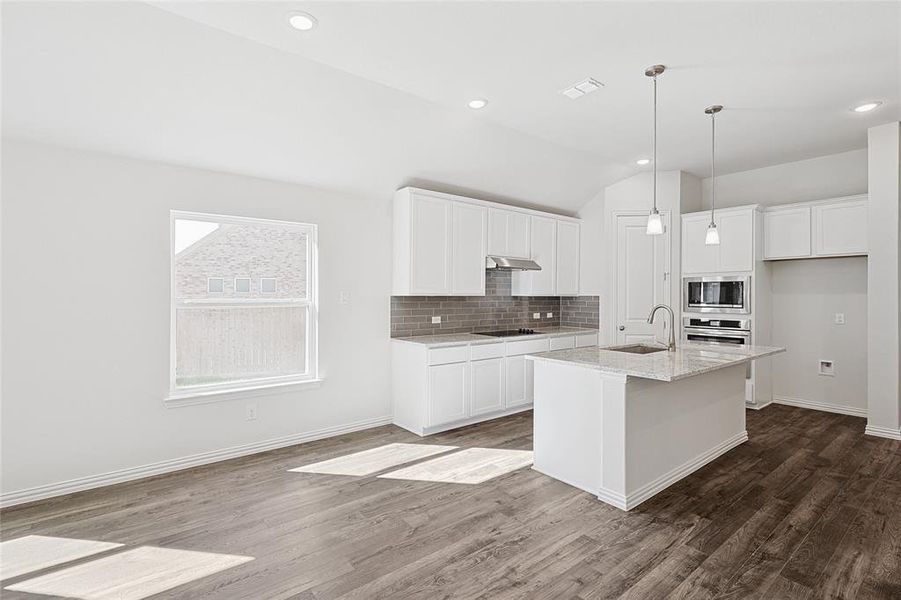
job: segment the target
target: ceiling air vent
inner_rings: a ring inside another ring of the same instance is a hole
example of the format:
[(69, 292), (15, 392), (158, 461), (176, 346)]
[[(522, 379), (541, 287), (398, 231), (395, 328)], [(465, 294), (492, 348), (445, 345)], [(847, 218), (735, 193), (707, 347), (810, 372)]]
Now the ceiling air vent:
[(604, 84), (593, 78), (588, 78), (579, 82), (568, 88), (564, 89), (561, 93), (571, 99), (576, 99), (593, 92), (605, 86)]

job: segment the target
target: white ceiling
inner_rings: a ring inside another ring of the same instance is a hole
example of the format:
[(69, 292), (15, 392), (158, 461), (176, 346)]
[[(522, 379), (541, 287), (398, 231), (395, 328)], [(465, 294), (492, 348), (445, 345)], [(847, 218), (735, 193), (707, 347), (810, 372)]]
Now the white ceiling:
[[(633, 161), (650, 153), (650, 84), (642, 70), (657, 61), (669, 67), (660, 80), (660, 168), (709, 173), (709, 130), (703, 107), (716, 102), (727, 107), (718, 119), (720, 172), (738, 171), (866, 146), (866, 127), (899, 118), (899, 3), (781, 2), (680, 3), (309, 2), (188, 2), (184, 3), (8, 2), (3, 3), (3, 135), (89, 148), (169, 162), (330, 187), (382, 198), (407, 182), (573, 212), (604, 186), (640, 170)], [(574, 102), (558, 91), (590, 75), (606, 83), (606, 88)], [(320, 26), (305, 35), (286, 26), (286, 15), (299, 8), (317, 16)], [(848, 108), (871, 97), (887, 101), (885, 107), (866, 115), (853, 114)], [(464, 104), (477, 95), (491, 102), (477, 113)]]
[[(660, 168), (709, 173), (708, 121), (702, 110), (713, 103), (727, 107), (719, 117), (721, 172), (731, 172), (864, 147), (867, 126), (899, 118), (901, 2), (849, 2), (306, 2), (164, 3), (168, 10), (241, 36), (291, 52), (416, 95), (449, 108), (463, 107), (470, 98), (483, 97), (491, 101), (481, 117), (589, 154), (599, 164), (629, 165), (650, 151), (651, 86), (643, 72), (647, 66), (663, 62), (669, 69), (660, 79)], [(558, 92), (591, 75), (605, 83), (606, 88), (573, 102)], [(305, 10), (319, 19), (318, 28), (301, 34), (285, 24), (291, 9)], [(871, 98), (888, 101), (889, 105), (869, 115), (850, 113), (849, 108)]]

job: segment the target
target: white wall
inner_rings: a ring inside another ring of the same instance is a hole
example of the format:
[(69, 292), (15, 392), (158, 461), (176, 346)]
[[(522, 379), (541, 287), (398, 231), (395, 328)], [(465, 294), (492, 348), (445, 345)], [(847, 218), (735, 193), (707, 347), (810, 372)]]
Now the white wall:
[(869, 409), (867, 433), (901, 439), (901, 301), (899, 297), (901, 273), (901, 123), (895, 122), (872, 128), (868, 132), (869, 204), (868, 234), (869, 238), (868, 309), (871, 318), (868, 333), (869, 364), (867, 378), (869, 397)]
[[(848, 257), (844, 258), (778, 261), (770, 263), (772, 302), (772, 345), (785, 347), (787, 352), (772, 358), (774, 394), (778, 400), (826, 405), (853, 414), (865, 415), (867, 407), (866, 379), (867, 371), (867, 257)], [(834, 361), (835, 373), (834, 377), (818, 375), (818, 362), (822, 359)], [(844, 313), (845, 325), (835, 324), (835, 313)]]
[[(2, 488), (3, 494), (231, 447), (344, 426), (376, 422), (390, 414), (388, 323), (391, 249), (390, 198), (355, 198), (328, 193), (314, 188), (32, 144), (3, 141), (2, 300)], [(169, 209), (209, 212), (317, 223), (320, 228), (320, 363), (325, 382), (318, 389), (279, 393), (256, 399), (258, 420), (245, 420), (246, 401), (233, 401), (178, 408), (164, 407), (169, 375)], [(340, 290), (350, 293), (350, 305), (338, 304)]]
[[(739, 206), (750, 204), (775, 205), (867, 193), (867, 149), (861, 149), (757, 169), (717, 176), (717, 207)], [(711, 179), (703, 179), (703, 208), (710, 208)]]

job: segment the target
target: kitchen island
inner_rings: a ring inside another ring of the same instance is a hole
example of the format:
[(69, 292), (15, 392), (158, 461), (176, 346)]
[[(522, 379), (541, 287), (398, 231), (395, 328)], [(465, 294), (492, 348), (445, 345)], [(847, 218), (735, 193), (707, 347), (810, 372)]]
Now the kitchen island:
[(684, 343), (671, 352), (654, 346), (632, 347), (632, 352), (608, 348), (588, 347), (537, 353), (525, 357), (534, 363), (534, 469), (593, 494), (603, 501), (627, 511), (748, 439), (745, 423), (745, 375), (748, 361), (785, 351), (781, 348), (754, 346), (730, 346)]

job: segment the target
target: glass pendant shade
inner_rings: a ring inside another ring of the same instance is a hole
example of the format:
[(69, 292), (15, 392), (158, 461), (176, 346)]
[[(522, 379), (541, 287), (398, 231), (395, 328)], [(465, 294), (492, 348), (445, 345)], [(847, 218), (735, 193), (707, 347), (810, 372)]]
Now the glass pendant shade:
[(720, 237), (715, 223), (711, 222), (707, 230), (705, 240), (705, 245), (720, 245)]
[(658, 209), (653, 209), (649, 215), (647, 223), (646, 234), (651, 235), (658, 235), (663, 234), (663, 225)]

